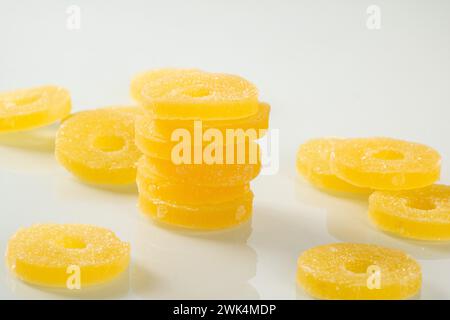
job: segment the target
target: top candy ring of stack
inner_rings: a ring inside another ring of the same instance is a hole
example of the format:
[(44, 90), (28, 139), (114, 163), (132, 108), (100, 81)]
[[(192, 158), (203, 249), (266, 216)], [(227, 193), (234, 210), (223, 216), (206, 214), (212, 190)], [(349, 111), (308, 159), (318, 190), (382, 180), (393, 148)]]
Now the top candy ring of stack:
[(205, 72), (197, 69), (159, 69), (137, 75), (131, 82), (131, 96), (158, 119), (219, 120), (237, 119), (254, 115), (258, 110), (258, 90), (252, 83), (240, 77), (234, 75)]

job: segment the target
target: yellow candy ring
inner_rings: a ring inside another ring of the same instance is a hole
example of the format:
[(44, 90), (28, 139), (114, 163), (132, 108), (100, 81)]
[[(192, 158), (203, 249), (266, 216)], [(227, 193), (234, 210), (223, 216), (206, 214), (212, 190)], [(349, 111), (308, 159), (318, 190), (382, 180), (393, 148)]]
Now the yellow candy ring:
[[(136, 138), (140, 137), (143, 139), (156, 140), (156, 139), (170, 142), (172, 134), (175, 130), (182, 128), (187, 130), (194, 136), (194, 120), (186, 120), (174, 119), (170, 120), (164, 119), (159, 119), (152, 116), (150, 112), (148, 115), (140, 118), (136, 124)], [(270, 105), (266, 103), (259, 103), (258, 112), (248, 117), (238, 119), (226, 120), (217, 120), (201, 121), (203, 131), (210, 129), (215, 129), (220, 131), (223, 137), (226, 137), (226, 129), (241, 129), (245, 131), (249, 129), (254, 129), (257, 135), (257, 139), (261, 138), (265, 133), (268, 128), (270, 111)]]
[(57, 133), (55, 145), (55, 154), (57, 159), (65, 168), (83, 181), (96, 184), (129, 184), (135, 182), (136, 172), (136, 163), (141, 155), (134, 142), (134, 126), (136, 118), (143, 112), (137, 107), (109, 107), (101, 109), (80, 112), (70, 117), (62, 124)]
[(218, 204), (236, 199), (242, 196), (250, 191), (249, 183), (234, 186), (216, 187), (207, 187), (190, 184), (176, 184), (167, 179), (159, 178), (155, 176), (142, 177), (137, 174), (137, 183), (139, 192), (146, 193), (149, 197), (159, 199), (163, 201), (177, 204), (192, 205)]
[(4, 93), (0, 93), (0, 133), (7, 132), (22, 131), (48, 125), (61, 119), (68, 115), (71, 109), (71, 101), (69, 92), (65, 89), (54, 86), (43, 86), (29, 89), (23, 89)]
[(142, 212), (157, 221), (164, 224), (182, 228), (201, 230), (214, 230), (230, 228), (237, 226), (249, 220), (252, 215), (252, 209), (253, 193), (249, 191), (239, 198), (226, 202), (218, 204), (196, 205), (181, 205), (163, 201), (159, 199), (152, 198), (148, 193), (140, 191), (139, 196), (139, 207)]
[[(176, 142), (174, 143), (166, 140), (150, 139), (143, 139), (142, 136), (136, 136), (135, 142), (140, 151), (148, 157), (161, 159), (169, 161), (172, 161), (174, 156), (175, 159), (182, 158), (181, 154), (184, 152), (185, 146), (182, 145), (183, 141)], [(230, 149), (234, 149), (233, 154), (236, 155), (239, 153), (245, 154), (246, 159), (250, 159), (249, 155), (253, 154), (254, 161), (258, 161), (260, 154), (260, 146), (255, 141), (251, 140), (246, 136), (232, 144), (225, 144), (214, 146), (209, 142), (203, 142), (198, 150), (202, 153), (202, 157), (206, 159), (203, 155), (207, 154), (211, 162), (215, 159), (215, 150), (221, 149), (222, 155), (219, 159), (223, 162), (227, 162), (227, 153)], [(194, 161), (196, 147), (195, 142), (191, 138), (190, 149), (190, 161)], [(180, 144), (178, 149), (176, 144)]]
[(311, 296), (322, 299), (404, 299), (413, 297), (419, 292), (421, 285), (421, 269), (419, 264), (409, 256), (401, 251), (368, 244), (339, 243), (320, 246), (308, 250), (302, 253), (298, 260), (297, 279), (298, 284)]
[(330, 161), (331, 155), (336, 145), (337, 144), (343, 141), (343, 139), (333, 138), (320, 138), (316, 139), (312, 139), (301, 145), (297, 151), (296, 164), (297, 171), (307, 180), (313, 185), (326, 191), (345, 192), (363, 194), (369, 194), (371, 190), (366, 188), (361, 188), (353, 185), (337, 177), (332, 171), (330, 165)]
[(388, 138), (359, 138), (357, 139), (348, 139), (336, 145), (332, 157), (331, 166), (334, 173), (343, 180), (358, 187), (375, 189), (380, 190), (403, 190), (414, 189), (424, 187), (432, 184), (439, 179), (440, 175), (441, 158), (438, 152), (431, 148), (421, 144)]
[(369, 199), (369, 216), (376, 226), (383, 230), (403, 237), (422, 240), (450, 240), (450, 186), (442, 185), (433, 185), (428, 187), (414, 190), (393, 192), (379, 191), (372, 194)]
[(261, 169), (261, 163), (251, 164), (184, 164), (176, 165), (169, 161), (143, 156), (138, 162), (138, 176), (150, 178), (155, 176), (161, 179), (167, 179), (176, 184), (189, 184), (208, 187), (217, 187), (234, 186), (246, 184), (258, 176)]
[(210, 73), (194, 69), (159, 69), (140, 74), (134, 78), (131, 84), (131, 94), (134, 99), (151, 112), (158, 118), (169, 119), (184, 119), (215, 120), (236, 119), (250, 116), (258, 112), (258, 92), (255, 86), (241, 77), (225, 74)]
[[(7, 264), (12, 273), (22, 280), (29, 283), (42, 286), (75, 289), (81, 289), (85, 287), (110, 281), (126, 270), (130, 259), (130, 246), (116, 237), (114, 233), (106, 229), (90, 225), (74, 224), (38, 224), (30, 227), (20, 229), (9, 241), (6, 254)], [(70, 287), (70, 285), (76, 285), (76, 281), (72, 282), (71, 276), (78, 274), (80, 287)]]
[[(166, 120), (156, 119), (150, 116), (140, 117), (136, 124), (136, 144), (141, 151), (148, 156), (163, 159), (170, 160), (172, 156), (172, 151), (180, 141), (171, 141), (172, 137), (172, 133), (176, 130), (187, 130), (191, 138), (191, 154), (194, 154), (194, 147), (195, 135), (214, 131), (214, 135), (219, 134), (222, 138), (222, 153), (225, 157), (228, 148), (233, 144), (236, 153), (239, 148), (246, 148), (248, 151), (250, 146), (255, 146), (254, 141), (264, 136), (268, 127), (268, 121), (270, 106), (266, 104), (261, 104), (258, 113), (250, 117), (236, 120), (210, 121), (201, 121), (202, 133), (195, 133), (194, 128), (194, 121), (190, 120)], [(211, 142), (203, 141), (202, 146), (202, 152), (205, 152)]]

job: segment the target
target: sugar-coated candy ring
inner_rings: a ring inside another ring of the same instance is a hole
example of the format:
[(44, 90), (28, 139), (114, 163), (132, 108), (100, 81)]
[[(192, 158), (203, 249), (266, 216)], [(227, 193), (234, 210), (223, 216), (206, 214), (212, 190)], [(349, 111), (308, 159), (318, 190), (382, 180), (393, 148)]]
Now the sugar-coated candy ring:
[(159, 69), (140, 74), (134, 78), (131, 84), (131, 94), (134, 99), (151, 112), (158, 118), (171, 119), (181, 119), (218, 120), (242, 118), (250, 116), (258, 111), (258, 92), (255, 86), (241, 77), (225, 74), (210, 73), (194, 69)]
[(148, 193), (142, 192), (139, 193), (139, 207), (142, 212), (157, 221), (164, 224), (182, 228), (201, 230), (214, 230), (230, 228), (237, 226), (249, 220), (252, 215), (252, 209), (253, 193), (249, 191), (241, 197), (227, 202), (218, 204), (196, 205), (184, 205), (167, 202), (153, 198)]
[[(141, 136), (136, 136), (135, 142), (140, 151), (148, 157), (161, 159), (171, 161), (184, 159), (183, 155), (186, 150), (190, 150), (188, 156), (189, 162), (195, 162), (195, 152), (201, 153), (202, 157), (201, 162), (204, 162), (211, 164), (217, 160), (220, 163), (227, 163), (227, 154), (231, 149), (232, 151), (231, 163), (235, 161), (237, 153), (244, 154), (246, 159), (250, 159), (251, 154), (255, 162), (260, 160), (260, 146), (252, 139), (245, 135), (242, 138), (234, 139), (234, 143), (227, 144), (224, 142), (205, 142), (197, 143), (193, 137), (189, 140), (189, 144), (184, 144), (185, 142), (184, 138), (176, 142), (156, 139), (146, 139)], [(217, 150), (221, 150), (221, 156), (216, 154)], [(207, 158), (211, 162), (206, 162)], [(245, 160), (244, 164), (249, 161)]]
[(150, 175), (146, 177), (141, 177), (138, 173), (137, 178), (137, 183), (139, 191), (147, 194), (149, 197), (159, 199), (166, 202), (170, 202), (175, 204), (192, 205), (218, 204), (236, 199), (241, 197), (245, 194), (250, 191), (249, 183), (234, 186), (216, 187), (208, 187), (191, 184), (179, 184), (171, 182), (169, 179), (158, 177)]
[(422, 240), (450, 240), (450, 186), (436, 184), (425, 188), (405, 191), (378, 191), (373, 193), (369, 199), (369, 216), (376, 226), (383, 230), (403, 237)]
[[(187, 130), (194, 136), (194, 124), (195, 120), (185, 120), (175, 119), (169, 120), (156, 118), (150, 112), (145, 116), (140, 118), (136, 123), (136, 138), (152, 140), (160, 140), (170, 142), (173, 132), (181, 128)], [(268, 128), (270, 111), (270, 105), (266, 103), (260, 102), (258, 108), (258, 112), (248, 117), (229, 120), (213, 120), (201, 121), (201, 126), (203, 131), (210, 129), (219, 130), (224, 138), (226, 135), (226, 131), (231, 129), (242, 130), (246, 131), (250, 129), (255, 131), (257, 139), (261, 138), (265, 133)]]
[(17, 277), (26, 282), (37, 285), (72, 289), (69, 285), (76, 285), (78, 281), (70, 279), (72, 275), (80, 278), (78, 283), (81, 288), (110, 281), (127, 269), (130, 258), (130, 247), (128, 243), (123, 242), (112, 232), (103, 228), (89, 225), (75, 224), (38, 224), (27, 228), (19, 229), (15, 235), (11, 238), (7, 246), (6, 259), (8, 267)]
[(357, 187), (337, 177), (332, 171), (330, 165), (330, 158), (336, 144), (340, 143), (344, 139), (334, 138), (319, 138), (317, 139), (311, 139), (300, 146), (297, 152), (296, 163), (296, 167), (298, 172), (313, 185), (326, 191), (345, 192), (362, 194), (366, 194), (370, 193), (370, 189)]
[(215, 187), (222, 186), (233, 186), (246, 184), (257, 177), (261, 169), (261, 163), (251, 164), (184, 164), (176, 165), (169, 161), (143, 156), (138, 162), (138, 175), (142, 177), (156, 176), (162, 178), (170, 179), (173, 183)]
[(325, 299), (404, 299), (413, 297), (419, 292), (421, 285), (421, 269), (419, 264), (412, 258), (400, 250), (386, 248), (374, 245), (364, 244), (338, 243), (315, 247), (303, 252), (298, 260), (297, 279), (298, 284), (310, 295), (316, 298)]
[(134, 142), (135, 120), (143, 113), (138, 107), (109, 107), (93, 110), (80, 112), (70, 117), (63, 122), (57, 133), (55, 145), (55, 153), (58, 160), (65, 168), (83, 181), (96, 184), (127, 184), (134, 183), (136, 174), (136, 163), (141, 155)]
[[(186, 132), (191, 138), (191, 154), (194, 153), (195, 144), (198, 141), (195, 135), (199, 135), (203, 140), (203, 134), (207, 135), (209, 133), (219, 135), (222, 148), (222, 154), (225, 155), (229, 147), (233, 144), (236, 151), (239, 148), (249, 148), (249, 142), (254, 146), (254, 141), (264, 136), (268, 127), (268, 118), (270, 109), (269, 105), (262, 103), (257, 114), (253, 116), (241, 119), (234, 120), (212, 121), (202, 121), (196, 124), (198, 129), (194, 129), (194, 120), (165, 120), (157, 119), (151, 116), (140, 117), (137, 121), (136, 126), (136, 144), (143, 153), (150, 157), (169, 160), (172, 158), (172, 152), (182, 139), (180, 136), (174, 137), (178, 140), (172, 141), (172, 134), (177, 132), (177, 130), (183, 130), (183, 140)], [(211, 143), (211, 141), (202, 141), (202, 152), (205, 152)], [(217, 143), (216, 138), (211, 138)]]
[(51, 124), (63, 118), (69, 114), (71, 109), (71, 101), (69, 92), (64, 88), (53, 86), (44, 86), (35, 88), (15, 90), (15, 91), (0, 93), (0, 133), (5, 132), (10, 132), (27, 130)]
[(441, 158), (438, 152), (430, 147), (421, 144), (388, 138), (356, 138), (343, 141), (335, 146), (331, 163), (332, 170), (338, 177), (351, 184), (364, 188), (368, 188), (380, 190), (403, 190), (414, 189), (424, 187), (432, 184), (439, 179), (440, 175)]

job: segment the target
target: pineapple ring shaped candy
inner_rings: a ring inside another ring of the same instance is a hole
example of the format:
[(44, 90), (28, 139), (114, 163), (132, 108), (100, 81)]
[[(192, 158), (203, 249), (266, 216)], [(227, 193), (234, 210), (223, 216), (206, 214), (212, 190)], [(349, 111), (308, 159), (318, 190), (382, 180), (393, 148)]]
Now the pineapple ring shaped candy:
[(88, 286), (108, 282), (127, 269), (130, 258), (130, 247), (128, 243), (123, 242), (112, 232), (101, 227), (79, 224), (38, 224), (27, 228), (22, 228), (10, 239), (7, 247), (6, 258), (7, 264), (12, 273), (22, 280), (32, 284), (50, 287), (68, 287), (68, 280), (71, 275), (78, 275), (81, 288)]
[(137, 182), (138, 190), (147, 194), (152, 198), (159, 199), (163, 201), (179, 204), (191, 205), (218, 204), (236, 199), (240, 197), (244, 194), (251, 190), (249, 183), (233, 186), (225, 186), (209, 187), (199, 186), (192, 184), (182, 184), (174, 183), (169, 179), (152, 176), (151, 174), (145, 177), (141, 177), (138, 170), (136, 182)]
[(409, 256), (401, 251), (368, 244), (337, 243), (315, 247), (303, 252), (298, 260), (297, 279), (298, 284), (310, 295), (316, 298), (323, 299), (403, 299), (414, 297), (419, 291), (421, 286), (421, 269), (419, 264)]
[(431, 148), (421, 144), (388, 138), (358, 138), (345, 140), (335, 146), (331, 163), (332, 170), (338, 177), (347, 182), (356, 186), (381, 190), (403, 190), (414, 189), (424, 187), (432, 184), (439, 179), (440, 175), (441, 158), (438, 152)]
[(257, 177), (261, 169), (261, 163), (251, 164), (214, 164), (210, 165), (204, 164), (184, 164), (176, 165), (170, 161), (142, 156), (139, 160), (137, 166), (137, 175), (145, 179), (146, 178), (156, 177), (169, 179), (173, 184), (192, 184), (197, 186), (212, 187), (228, 187), (240, 185), (248, 183)]
[[(174, 131), (181, 128), (189, 131), (192, 137), (194, 134), (194, 120), (174, 120), (160, 119), (150, 116), (141, 117), (136, 124), (136, 138), (140, 137), (143, 140), (159, 140), (171, 143), (171, 137)], [(258, 110), (256, 114), (244, 118), (229, 120), (221, 120), (201, 121), (203, 131), (210, 129), (216, 129), (220, 131), (223, 137), (226, 137), (226, 131), (230, 129), (241, 129), (245, 131), (249, 129), (254, 129), (257, 135), (256, 139), (263, 137), (269, 125), (270, 105), (266, 103), (259, 103)]]
[(69, 92), (65, 89), (54, 86), (43, 86), (29, 89), (23, 89), (4, 93), (0, 93), (0, 133), (27, 130), (48, 125), (67, 116), (71, 110), (71, 101)]
[[(171, 160), (173, 150), (180, 141), (171, 141), (172, 133), (179, 129), (188, 131), (193, 140), (195, 135), (194, 128), (194, 120), (166, 120), (156, 119), (150, 116), (139, 117), (139, 119), (136, 123), (136, 144), (141, 151), (148, 156), (167, 160)], [(239, 148), (248, 148), (248, 143), (261, 138), (266, 132), (268, 125), (270, 106), (261, 102), (258, 113), (252, 116), (236, 120), (203, 121), (201, 125), (203, 133), (210, 129), (217, 130), (222, 134), (223, 140), (223, 154), (225, 155), (232, 141)], [(244, 139), (235, 137), (227, 142), (227, 130), (234, 130), (235, 135), (244, 134)], [(208, 146), (210, 142), (203, 142), (203, 152)], [(194, 145), (192, 145), (191, 154), (194, 154)], [(245, 138), (245, 144), (242, 142)]]
[[(233, 140), (234, 143), (227, 144), (226, 142), (222, 143), (213, 144), (209, 142), (203, 142), (197, 145), (193, 138), (189, 144), (184, 144), (184, 138), (178, 142), (174, 142), (162, 140), (147, 139), (142, 137), (136, 131), (135, 142), (139, 150), (148, 157), (174, 162), (176, 163), (184, 159), (183, 155), (186, 150), (190, 150), (188, 154), (187, 161), (194, 162), (196, 152), (201, 155), (200, 163), (210, 164), (216, 161), (224, 163), (234, 164), (238, 160), (236, 155), (241, 154), (246, 158), (241, 158), (241, 163), (253, 163), (260, 162), (260, 145), (248, 136), (243, 136)], [(216, 153), (211, 149), (214, 145), (214, 150), (221, 149), (220, 156), (215, 157)], [(228, 160), (229, 151), (233, 157)], [(202, 147), (197, 149), (196, 146)]]
[(136, 173), (136, 163), (141, 155), (134, 142), (134, 126), (136, 118), (140, 116), (142, 112), (140, 108), (134, 107), (110, 107), (80, 112), (70, 117), (63, 122), (57, 133), (55, 147), (56, 158), (66, 169), (82, 180), (89, 183), (118, 185), (135, 183)]
[(369, 216), (376, 226), (383, 230), (403, 237), (421, 240), (450, 240), (450, 186), (442, 185), (433, 185), (425, 188), (406, 191), (389, 192), (385, 191), (374, 192), (369, 198)]
[(146, 192), (141, 190), (139, 194), (139, 207), (142, 213), (149, 216), (156, 221), (171, 226), (189, 229), (202, 230), (214, 230), (225, 229), (237, 226), (249, 220), (252, 216), (253, 194), (250, 190), (240, 197), (233, 200), (221, 203), (212, 204), (196, 205), (177, 204), (160, 200), (152, 197)]
[(255, 86), (243, 78), (234, 75), (210, 73), (195, 69), (158, 69), (141, 74), (135, 77), (131, 84), (131, 96), (145, 108), (152, 112), (157, 118), (170, 119), (224, 120), (241, 118), (250, 116), (258, 112), (258, 92)]
[(313, 185), (321, 189), (339, 192), (345, 192), (363, 194), (370, 194), (370, 189), (357, 187), (337, 177), (332, 171), (330, 167), (330, 158), (336, 144), (340, 143), (344, 139), (332, 138), (319, 138), (317, 139), (312, 139), (301, 145), (297, 152), (296, 165), (297, 171), (309, 181)]

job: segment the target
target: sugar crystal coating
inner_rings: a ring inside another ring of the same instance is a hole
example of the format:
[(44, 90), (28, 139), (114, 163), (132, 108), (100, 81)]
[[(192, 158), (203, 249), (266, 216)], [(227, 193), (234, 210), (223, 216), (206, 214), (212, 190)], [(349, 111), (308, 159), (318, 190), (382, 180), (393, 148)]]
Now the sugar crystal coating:
[(68, 273), (69, 267), (74, 266), (79, 268), (80, 283), (81, 288), (92, 285), (106, 282), (111, 280), (127, 269), (130, 257), (130, 247), (128, 243), (123, 242), (111, 231), (97, 226), (78, 224), (37, 224), (30, 227), (19, 229), (8, 243), (6, 255), (7, 264), (12, 273), (25, 282), (43, 286), (66, 288), (70, 273)]
[(307, 293), (316, 298), (325, 299), (405, 299), (415, 296), (420, 290), (422, 277), (420, 265), (411, 257), (399, 250), (374, 245), (364, 244), (338, 243), (315, 247), (303, 252), (298, 259), (297, 282)]
[(171, 203), (154, 198), (148, 193), (144, 191), (140, 191), (139, 196), (139, 208), (143, 213), (164, 224), (183, 228), (201, 230), (213, 230), (229, 228), (237, 226), (250, 219), (252, 215), (252, 209), (253, 193), (249, 191), (245, 193), (240, 197), (230, 201), (214, 204), (192, 205)]
[(15, 90), (15, 91), (0, 93), (0, 133), (5, 132), (10, 132), (27, 130), (51, 124), (63, 118), (69, 114), (71, 109), (71, 101), (69, 92), (64, 88), (53, 86), (44, 86), (35, 88)]
[(178, 165), (174, 164), (170, 161), (142, 156), (138, 162), (138, 175), (142, 177), (159, 177), (169, 179), (174, 183), (185, 184), (190, 184), (207, 187), (230, 186), (242, 185), (247, 183), (256, 178), (260, 171), (261, 167), (261, 163), (251, 164), (182, 164)]
[(137, 165), (137, 182), (139, 193), (139, 206), (142, 212), (165, 224), (179, 227), (205, 230), (222, 229), (238, 225), (251, 217), (253, 196), (248, 183), (257, 176), (261, 169), (260, 148), (255, 141), (265, 135), (268, 124), (270, 105), (258, 102), (258, 92), (255, 86), (243, 78), (233, 75), (209, 73), (196, 69), (160, 69), (140, 74), (133, 79), (131, 85), (131, 95), (146, 111), (145, 115), (138, 120), (136, 126), (136, 144), (143, 154)]
[(243, 78), (234, 75), (210, 73), (195, 69), (159, 69), (143, 73), (136, 76), (131, 83), (131, 94), (134, 99), (158, 118), (167, 119), (196, 119), (203, 120), (236, 119), (250, 116), (258, 111), (258, 92), (255, 86)]
[(375, 225), (383, 230), (403, 237), (422, 240), (431, 240), (435, 241), (444, 240), (450, 240), (450, 186), (436, 184), (431, 186), (419, 189), (403, 191), (378, 191), (373, 193), (369, 198), (369, 216)]
[(200, 186), (193, 184), (182, 184), (174, 183), (169, 179), (155, 176), (150, 174), (147, 176), (141, 176), (138, 170), (137, 181), (138, 189), (140, 193), (146, 193), (152, 198), (160, 199), (160, 200), (177, 204), (193, 205), (218, 204), (236, 199), (250, 191), (249, 183), (232, 186), (222, 186), (210, 187)]
[(65, 168), (83, 181), (96, 184), (127, 184), (134, 183), (136, 174), (136, 163), (141, 155), (134, 142), (135, 121), (143, 112), (137, 107), (109, 107), (93, 110), (80, 112), (73, 115), (63, 122), (57, 133), (55, 145), (55, 154), (57, 159)]
[[(136, 136), (142, 136), (147, 139), (152, 139), (169, 140), (174, 131), (181, 128), (188, 130), (193, 137), (194, 133), (194, 120), (189, 120), (173, 119), (169, 120), (156, 118), (151, 113), (147, 113), (146, 116), (140, 118), (136, 124)], [(212, 120), (201, 121), (203, 131), (210, 129), (216, 129), (220, 131), (225, 138), (226, 134), (226, 129), (240, 129), (245, 130), (252, 129), (256, 130), (259, 138), (265, 133), (264, 130), (268, 129), (269, 116), (270, 112), (270, 105), (266, 103), (260, 102), (258, 108), (258, 112), (250, 116), (238, 119)]]
[(311, 139), (300, 146), (297, 152), (296, 163), (297, 171), (309, 181), (313, 185), (322, 189), (327, 190), (341, 192), (346, 192), (364, 194), (370, 193), (370, 189), (357, 187), (337, 177), (332, 171), (330, 166), (331, 156), (334, 150), (335, 146), (343, 141), (343, 139), (335, 138), (319, 138), (317, 139)]
[[(193, 129), (195, 120), (168, 120), (158, 119), (148, 114), (138, 119), (136, 125), (136, 143), (141, 152), (148, 156), (163, 159), (170, 160), (172, 156), (172, 151), (180, 142), (181, 138), (173, 139), (172, 135), (180, 129), (189, 134), (191, 142), (191, 154), (194, 154), (195, 140), (195, 135), (200, 134), (202, 139), (204, 134), (213, 132), (221, 137), (219, 142), (222, 147), (222, 153), (224, 156), (231, 144), (235, 145), (234, 149), (243, 148), (249, 148), (248, 144), (264, 136), (268, 127), (270, 107), (268, 104), (260, 103), (259, 110), (255, 115), (241, 119), (202, 121), (196, 124), (202, 131)], [(211, 143), (211, 141), (202, 141), (202, 153)]]
[(336, 145), (332, 154), (331, 168), (336, 175), (343, 180), (351, 184), (364, 188), (369, 188), (379, 190), (403, 190), (414, 189), (424, 187), (432, 184), (439, 179), (440, 175), (441, 159), (439, 153), (430, 147), (421, 144), (388, 138), (358, 138), (354, 139), (347, 139)]

